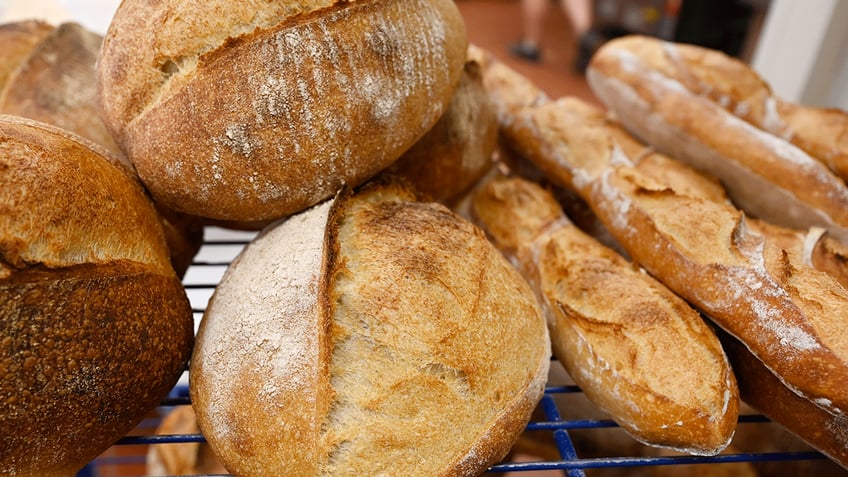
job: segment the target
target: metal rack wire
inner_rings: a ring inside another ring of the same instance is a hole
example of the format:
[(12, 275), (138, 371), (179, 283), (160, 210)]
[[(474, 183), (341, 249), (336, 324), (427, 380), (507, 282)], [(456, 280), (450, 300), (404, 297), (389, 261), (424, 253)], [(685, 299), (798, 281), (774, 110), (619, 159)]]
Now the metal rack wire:
[[(811, 450), (766, 452), (734, 452), (711, 456), (673, 455), (628, 455), (587, 456), (580, 453), (572, 435), (576, 432), (588, 432), (619, 427), (612, 420), (594, 417), (566, 417), (565, 401), (571, 396), (583, 396), (577, 385), (549, 383), (534, 418), (527, 426), (527, 430), (548, 436), (559, 455), (558, 459), (500, 463), (488, 470), (495, 473), (541, 471), (560, 471), (567, 477), (585, 477), (587, 470), (606, 468), (631, 468), (653, 466), (673, 466), (691, 464), (759, 463), (766, 462), (808, 461), (826, 459), (821, 453)], [(251, 232), (240, 232), (214, 228), (207, 230), (205, 242), (184, 279), (184, 283), (198, 324), (209, 298), (230, 262), (255, 234)], [(206, 442), (201, 434), (157, 435), (152, 432), (158, 423), (156, 419), (148, 419), (138, 427), (147, 430), (138, 434), (134, 432), (118, 441), (113, 448), (130, 447), (146, 448), (161, 445)], [(101, 469), (133, 465), (137, 468), (144, 466), (145, 452), (138, 452), (134, 455), (103, 455), (80, 472), (76, 477), (105, 477), (135, 475), (144, 475), (118, 472), (104, 473)], [(162, 415), (177, 406), (190, 405), (186, 373), (159, 409)], [(739, 425), (754, 426), (775, 425), (763, 416), (756, 414), (744, 414), (739, 417)]]

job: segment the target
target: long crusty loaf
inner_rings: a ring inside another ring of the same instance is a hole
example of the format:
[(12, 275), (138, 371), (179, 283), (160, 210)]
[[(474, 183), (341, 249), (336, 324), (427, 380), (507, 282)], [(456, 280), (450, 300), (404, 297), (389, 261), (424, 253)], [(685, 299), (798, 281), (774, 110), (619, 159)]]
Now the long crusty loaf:
[(693, 94), (708, 99), (732, 114), (760, 129), (790, 142), (827, 166), (845, 181), (848, 177), (848, 113), (835, 108), (818, 108), (786, 101), (775, 95), (766, 81), (747, 64), (720, 51), (694, 45), (668, 42), (648, 37), (633, 36), (617, 41), (616, 48), (625, 48), (647, 63), (658, 73), (677, 82)]
[(332, 196), (342, 184), (359, 185), (392, 163), (435, 123), (447, 107), (465, 62), (467, 43), (464, 24), (455, 3), (449, 0), (329, 0), (261, 2), (127, 0), (118, 7), (105, 38), (98, 68), (101, 105), (105, 122), (157, 201), (178, 211), (220, 220), (261, 221), (293, 214)]
[[(752, 104), (768, 100), (767, 88), (757, 87), (757, 78), (726, 74), (712, 55), (641, 36), (629, 36), (606, 43), (593, 57), (586, 75), (597, 96), (629, 131), (666, 154), (719, 178), (736, 204), (750, 214), (776, 224), (795, 228), (824, 227), (841, 240), (848, 241), (848, 188), (843, 180), (825, 165), (775, 131), (759, 128), (769, 126), (768, 105), (754, 124), (723, 107), (741, 99), (723, 99), (734, 97), (729, 91), (752, 89), (760, 91)], [(712, 60), (701, 69), (695, 67), (697, 60)], [(704, 92), (715, 84), (717, 99)], [(756, 120), (752, 108), (749, 115), (751, 122)], [(710, 85), (703, 85), (703, 78), (710, 78)]]
[(265, 229), (233, 262), (213, 295), (201, 322), (191, 366), (191, 395), (201, 429), (227, 470), (241, 476), (292, 475), (477, 475), (504, 457), (529, 420), (530, 414), (542, 395), (550, 360), (550, 342), (543, 314), (528, 284), (488, 241), (480, 230), (438, 204), (416, 202), (413, 195), (397, 186), (373, 184), (353, 195), (347, 193)]
[(752, 354), (741, 342), (726, 334), (720, 334), (722, 343), (738, 376), (740, 392), (743, 399), (757, 410), (787, 429), (843, 467), (848, 469), (848, 418), (844, 415), (836, 416), (827, 412), (791, 391)]
[(520, 269), (536, 291), (548, 319), (553, 352), (588, 397), (638, 440), (651, 445), (669, 447), (692, 454), (713, 455), (727, 447), (737, 426), (738, 396), (735, 379), (717, 338), (710, 327), (694, 309), (660, 283), (573, 225), (565, 215), (554, 197), (535, 183), (516, 178), (495, 178), (476, 190), (471, 212), (498, 246)]
[(185, 368), (193, 341), (193, 318), (186, 292), (171, 266), (161, 226), (153, 206), (140, 185), (103, 156), (109, 152), (72, 134), (44, 124), (9, 116), (0, 116), (0, 344), (0, 475), (70, 477), (139, 423), (167, 394)]
[[(698, 186), (699, 182), (688, 179), (694, 172), (681, 173), (684, 165), (658, 154), (644, 155), (637, 163), (618, 146), (611, 129), (618, 127), (583, 113), (589, 106), (577, 99), (565, 98), (525, 113), (511, 139), (554, 180), (579, 192), (622, 246), (631, 258), (741, 341), (794, 391), (834, 414), (844, 413), (848, 408), (848, 340), (842, 331), (842, 318), (848, 311), (848, 291), (829, 275), (819, 272), (782, 247), (779, 242), (751, 228), (744, 214), (725, 200), (717, 200), (713, 190)], [(666, 164), (661, 167), (646, 167), (657, 160)]]

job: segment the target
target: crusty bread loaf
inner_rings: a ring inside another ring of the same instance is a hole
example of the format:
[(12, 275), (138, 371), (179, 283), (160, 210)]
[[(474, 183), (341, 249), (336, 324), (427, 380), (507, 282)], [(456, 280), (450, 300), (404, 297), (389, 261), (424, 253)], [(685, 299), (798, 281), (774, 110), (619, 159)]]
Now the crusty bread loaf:
[(293, 214), (334, 195), (343, 183), (353, 187), (376, 175), (416, 142), (444, 113), (459, 79), (468, 49), (463, 20), (453, 0), (361, 0), (353, 2), (334, 0), (260, 2), (127, 0), (117, 9), (105, 39), (98, 71), (101, 105), (105, 122), (157, 201), (181, 212), (222, 220), (261, 221)]
[[(741, 342), (723, 332), (720, 337), (739, 379), (739, 386), (742, 397), (746, 402), (768, 417), (785, 427), (790, 431), (843, 467), (848, 469), (848, 418), (844, 415), (836, 416), (827, 412), (791, 391), (752, 354)], [(835, 475), (832, 473), (806, 474), (809, 475)]]
[[(100, 117), (97, 101), (95, 66), (99, 56), (102, 37), (75, 23), (64, 23), (56, 27), (40, 26), (47, 33), (36, 35), (38, 40), (26, 42), (28, 50), (21, 48), (15, 65), (9, 64), (12, 69), (4, 86), (0, 86), (0, 113), (23, 117), (54, 125), (88, 139), (112, 152), (108, 159), (117, 161), (118, 165), (137, 181), (137, 175), (134, 168), (115, 143)], [(173, 265), (179, 277), (183, 275), (203, 243), (203, 226), (200, 219), (177, 212), (156, 204), (160, 214)], [(21, 29), (32, 22), (20, 22)]]
[[(575, 98), (565, 98), (526, 112), (512, 140), (525, 145), (528, 156), (554, 179), (580, 193), (632, 259), (747, 345), (789, 388), (836, 415), (848, 411), (848, 342), (842, 330), (842, 317), (848, 315), (848, 292), (835, 279), (803, 262), (796, 253), (782, 248), (780, 242), (751, 228), (744, 214), (725, 200), (716, 200), (713, 189), (705, 189), (689, 179), (694, 172), (681, 174), (684, 165), (659, 154), (647, 155), (636, 164), (616, 143), (610, 122), (599, 122), (582, 113), (587, 106)], [(645, 167), (655, 161), (665, 162), (664, 167)]]
[(0, 440), (0, 474), (20, 476), (71, 476), (136, 425), (167, 394), (185, 368), (192, 345), (193, 318), (185, 290), (171, 267), (162, 229), (153, 206), (140, 185), (103, 156), (109, 152), (81, 138), (48, 125), (16, 117), (0, 116), (0, 337)]
[(10, 76), (38, 43), (55, 28), (48, 23), (36, 20), (23, 21), (0, 24), (0, 43), (3, 47), (0, 51), (0, 92), (3, 89)]
[(543, 314), (528, 284), (475, 227), (439, 204), (415, 202), (413, 196), (398, 186), (373, 184), (353, 195), (347, 193), (265, 229), (231, 264), (209, 303), (200, 326), (191, 366), (190, 394), (203, 433), (226, 468), (235, 475), (438, 475), (475, 476), (504, 457), (527, 423), (533, 409), (541, 397), (550, 363), (550, 343)]
[[(848, 187), (829, 167), (783, 137), (795, 134), (770, 125), (774, 120), (767, 86), (738, 63), (721, 64), (722, 56), (641, 36), (629, 36), (608, 42), (593, 56), (587, 74), (590, 85), (598, 97), (634, 135), (665, 153), (720, 178), (735, 203), (749, 214), (779, 225), (797, 228), (817, 226), (826, 228), (834, 235), (848, 244)], [(734, 109), (742, 109), (753, 124), (725, 109), (735, 103)], [(799, 134), (804, 142), (817, 142), (809, 135)], [(751, 100), (744, 99), (746, 94), (753, 94)], [(699, 61), (706, 63), (703, 67), (696, 66)], [(848, 120), (842, 119), (842, 129)]]
[[(166, 445), (154, 445), (149, 447), (146, 459), (147, 474), (153, 476), (162, 476), (226, 474), (226, 470), (214, 455), (206, 442), (185, 442)], [(200, 433), (195, 413), (190, 405), (180, 405), (169, 411), (156, 430), (156, 434), (164, 436), (173, 435), (195, 435)]]
[(29, 118), (50, 124), (75, 133), (109, 149), (117, 158), (123, 155), (100, 118), (97, 97), (95, 67), (103, 37), (75, 23), (63, 23), (56, 27), (32, 47), (13, 71), (5, 87), (0, 87), (0, 112)]
[(649, 37), (631, 36), (617, 41), (615, 48), (625, 48), (649, 64), (658, 73), (677, 82), (693, 94), (708, 99), (728, 112), (760, 129), (787, 140), (827, 166), (842, 179), (848, 179), (848, 137), (845, 133), (848, 128), (848, 113), (834, 108), (817, 108), (785, 101), (774, 94), (767, 82), (745, 63), (720, 51), (694, 45), (668, 42)]
[(713, 455), (722, 451), (729, 443), (736, 427), (738, 412), (738, 392), (733, 374), (717, 338), (710, 327), (694, 309), (660, 283), (576, 227), (565, 215), (553, 195), (531, 182), (516, 178), (495, 178), (476, 191), (472, 209), (474, 215), (496, 244), (520, 269), (536, 291), (548, 319), (553, 352), (587, 396), (639, 441), (655, 446), (668, 447), (692, 454)]
[(482, 83), (480, 67), (475, 61), (467, 61), (461, 79), (447, 110), (435, 125), (410, 149), (388, 168), (386, 172), (401, 177), (413, 186), (421, 194), (431, 200), (451, 205), (491, 168), (493, 155), (497, 144), (497, 118)]

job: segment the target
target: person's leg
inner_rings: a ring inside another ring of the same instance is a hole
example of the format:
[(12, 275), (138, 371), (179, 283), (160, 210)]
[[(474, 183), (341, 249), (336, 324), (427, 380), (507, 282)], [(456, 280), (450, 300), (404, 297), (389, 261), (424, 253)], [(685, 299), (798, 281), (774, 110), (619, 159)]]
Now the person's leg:
[(560, 0), (560, 4), (566, 17), (570, 22), (575, 38), (580, 39), (591, 28), (592, 20), (592, 6), (590, 0)]
[(541, 42), (543, 25), (548, 8), (550, 0), (522, 0), (521, 6), (522, 20), (522, 36), (521, 40), (512, 46), (511, 50), (513, 54), (532, 61), (538, 61), (540, 54), (539, 46)]

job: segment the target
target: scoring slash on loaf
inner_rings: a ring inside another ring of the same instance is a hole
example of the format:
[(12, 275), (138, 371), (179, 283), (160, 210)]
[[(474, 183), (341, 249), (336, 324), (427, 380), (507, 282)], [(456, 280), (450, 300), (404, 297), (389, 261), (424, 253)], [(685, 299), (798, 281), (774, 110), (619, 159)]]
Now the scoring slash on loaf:
[(201, 429), (227, 470), (239, 476), (298, 475), (359, 475), (475, 476), (504, 457), (523, 430), (542, 395), (550, 363), (550, 343), (544, 316), (528, 284), (476, 227), (439, 204), (416, 202), (413, 195), (397, 185), (372, 183), (354, 194), (346, 193), (265, 229), (232, 263), (215, 292), (202, 319), (192, 361), (190, 391)]
[(742, 63), (716, 51), (639, 36), (628, 36), (608, 42), (592, 57), (586, 77), (597, 96), (629, 131), (658, 150), (720, 179), (734, 203), (749, 214), (778, 225), (795, 228), (824, 227), (834, 236), (848, 244), (848, 188), (838, 173), (846, 171), (848, 116), (843, 112), (789, 105), (772, 96), (766, 84)]
[(508, 258), (516, 264), (536, 292), (548, 319), (553, 352), (585, 394), (636, 439), (647, 444), (699, 455), (713, 455), (722, 451), (729, 443), (734, 433), (738, 414), (738, 392), (736, 382), (718, 339), (710, 327), (694, 309), (660, 283), (571, 223), (554, 197), (536, 183), (517, 178), (496, 177), (476, 190), (471, 209), (474, 217)]
[(264, 1), (163, 1), (127, 0), (118, 8), (105, 38), (98, 73), (103, 118), (156, 200), (176, 210), (213, 219), (236, 221), (263, 221), (290, 215), (335, 195), (342, 184), (357, 186), (386, 168), (430, 129), (446, 109), (465, 63), (467, 43), (463, 19), (452, 0)]
[(104, 156), (109, 152), (77, 136), (45, 124), (10, 116), (0, 116), (0, 345), (0, 475), (51, 477), (70, 477), (123, 436), (168, 394), (187, 364), (193, 341), (193, 320), (190, 305), (183, 286), (173, 270), (158, 215), (140, 184)]

